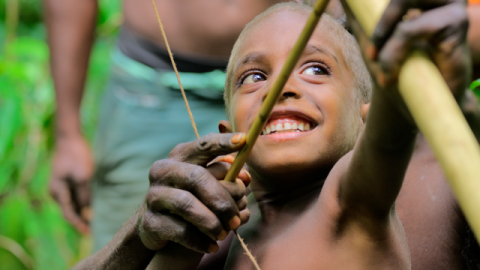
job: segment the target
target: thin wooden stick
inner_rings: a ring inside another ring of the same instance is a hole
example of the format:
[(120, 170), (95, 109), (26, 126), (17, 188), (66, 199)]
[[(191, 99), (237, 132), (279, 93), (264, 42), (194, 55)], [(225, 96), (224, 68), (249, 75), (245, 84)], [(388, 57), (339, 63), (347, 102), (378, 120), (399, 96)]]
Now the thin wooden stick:
[(277, 79), (274, 83), (264, 102), (261, 107), (259, 114), (255, 119), (252, 126), (248, 132), (245, 146), (239, 151), (231, 168), (227, 174), (225, 180), (234, 182), (244, 165), (250, 153), (268, 118), (282, 91), (284, 86), (303, 51), (318, 22), (328, 3), (328, 0), (318, 0), (315, 5), (311, 13), (303, 30), (293, 48), (289, 54), (285, 63)]
[(186, 95), (182, 85), (178, 71), (175, 63), (173, 57), (164, 29), (163, 25), (160, 18), (155, 2), (154, 3), (154, 0), (150, 1), (152, 2), (156, 16), (161, 32), (167, 48), (171, 62), (175, 72), (179, 85), (185, 104), (191, 121), (192, 126), (196, 135), (197, 139), (200, 137), (193, 117)]
[[(437, 67), (431, 62), (425, 53), (418, 51), (411, 54), (403, 65), (399, 75), (399, 90), (417, 125), (427, 140), (442, 168), (458, 201), (460, 206), (478, 241), (480, 241), (480, 148), (461, 111)], [(345, 0), (367, 35), (371, 36), (383, 12), (388, 4), (389, 0)]]

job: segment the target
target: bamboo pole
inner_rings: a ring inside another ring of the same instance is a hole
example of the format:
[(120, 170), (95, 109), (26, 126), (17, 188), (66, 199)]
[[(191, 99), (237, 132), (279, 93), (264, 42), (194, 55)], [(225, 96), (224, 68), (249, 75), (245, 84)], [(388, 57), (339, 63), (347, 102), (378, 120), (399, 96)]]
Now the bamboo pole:
[[(399, 76), (399, 90), (417, 125), (426, 138), (442, 168), (465, 216), (476, 236), (480, 241), (480, 148), (459, 107), (439, 71), (423, 52), (417, 51), (410, 55), (401, 69)], [(388, 3), (388, 0), (346, 0), (348, 5), (368, 36), (372, 35), (375, 28)]]
[(271, 112), (279, 97), (292, 71), (303, 51), (318, 22), (328, 3), (328, 0), (318, 0), (309, 16), (306, 24), (294, 46), (289, 54), (285, 63), (277, 79), (274, 83), (261, 107), (258, 115), (255, 119), (250, 129), (247, 134), (246, 143), (244, 147), (239, 151), (233, 163), (231, 168), (226, 175), (225, 180), (234, 182), (246, 161), (258, 137), (261, 133), (264, 126), (269, 117)]

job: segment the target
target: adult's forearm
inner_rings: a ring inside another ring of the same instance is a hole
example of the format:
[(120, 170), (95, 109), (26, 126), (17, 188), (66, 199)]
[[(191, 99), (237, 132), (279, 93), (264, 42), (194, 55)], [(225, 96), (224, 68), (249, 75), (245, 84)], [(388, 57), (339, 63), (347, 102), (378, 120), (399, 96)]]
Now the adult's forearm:
[(156, 252), (146, 248), (143, 244), (137, 232), (138, 217), (138, 213), (129, 219), (122, 228), (108, 244), (98, 252), (84, 260), (74, 267), (74, 270), (112, 269), (145, 269), (152, 259)]
[(79, 112), (88, 66), (90, 53), (94, 37), (97, 9), (97, 0), (44, 0), (44, 7), (50, 52), (50, 64), (56, 95), (57, 113), (56, 117), (57, 125), (57, 136), (66, 136), (75, 135), (80, 133), (80, 127)]

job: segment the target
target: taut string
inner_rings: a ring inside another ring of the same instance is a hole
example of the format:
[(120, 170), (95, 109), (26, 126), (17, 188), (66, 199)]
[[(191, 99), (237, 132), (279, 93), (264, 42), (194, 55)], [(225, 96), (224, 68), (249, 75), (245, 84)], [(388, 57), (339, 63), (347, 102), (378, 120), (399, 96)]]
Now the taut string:
[(152, 0), (152, 2), (156, 16), (162, 35), (165, 42), (170, 59), (177, 78), (182, 95), (189, 115), (191, 122), (193, 128), (196, 135), (197, 139), (200, 137), (193, 117), (184, 89), (182, 85), (178, 71), (175, 63), (173, 57), (164, 29), (163, 25), (160, 18), (155, 2)]

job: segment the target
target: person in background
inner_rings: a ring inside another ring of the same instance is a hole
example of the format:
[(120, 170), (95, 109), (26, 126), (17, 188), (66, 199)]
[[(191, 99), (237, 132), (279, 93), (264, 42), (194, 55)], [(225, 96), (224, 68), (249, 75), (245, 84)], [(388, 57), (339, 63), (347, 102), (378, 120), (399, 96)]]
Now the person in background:
[[(182, 142), (191, 141), (195, 138), (158, 25), (151, 1), (123, 1), (123, 20), (117, 44), (112, 54), (112, 70), (102, 103), (98, 129), (92, 152), (82, 133), (79, 114), (90, 54), (93, 42), (98, 5), (97, 0), (44, 0), (44, 7), (50, 51), (51, 69), (55, 88), (57, 109), (56, 118), (55, 149), (50, 187), (50, 192), (59, 204), (66, 219), (82, 233), (88, 233), (90, 229), (87, 210), (90, 204), (90, 191), (92, 187), (93, 218), (91, 223), (95, 251), (105, 245), (128, 218), (139, 207), (148, 188), (148, 170), (155, 160), (166, 158), (172, 147)], [(155, 0), (180, 72), (200, 135), (216, 131), (219, 120), (225, 119), (222, 95), (225, 69), (232, 46), (245, 24), (272, 5), (284, 0), (224, 0), (184, 1)]]

